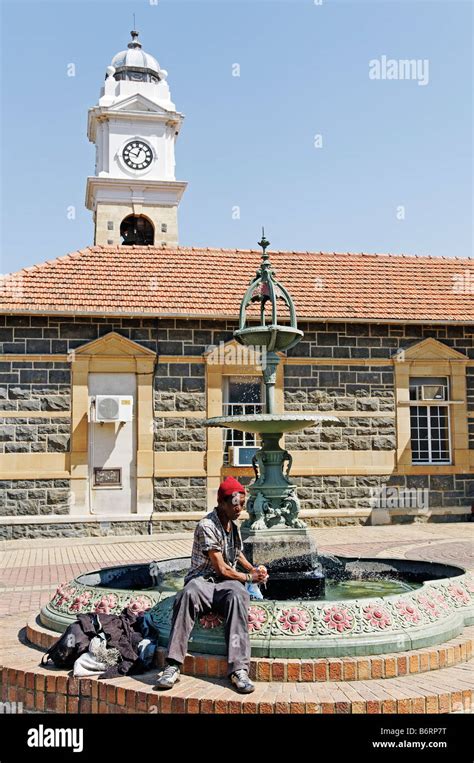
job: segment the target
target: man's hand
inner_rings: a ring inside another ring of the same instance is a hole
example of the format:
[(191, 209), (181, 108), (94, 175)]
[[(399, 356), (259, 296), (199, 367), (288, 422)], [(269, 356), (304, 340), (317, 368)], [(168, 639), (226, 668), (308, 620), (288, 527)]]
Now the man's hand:
[(260, 565), (252, 571), (252, 581), (256, 583), (263, 583), (267, 581), (269, 577), (267, 569), (262, 565)]
[[(221, 552), (216, 550), (209, 550), (208, 555), (214, 569), (219, 575), (219, 576), (225, 580), (236, 580), (245, 583), (247, 578), (245, 573), (239, 572), (226, 563)], [(249, 572), (254, 568), (250, 567)]]

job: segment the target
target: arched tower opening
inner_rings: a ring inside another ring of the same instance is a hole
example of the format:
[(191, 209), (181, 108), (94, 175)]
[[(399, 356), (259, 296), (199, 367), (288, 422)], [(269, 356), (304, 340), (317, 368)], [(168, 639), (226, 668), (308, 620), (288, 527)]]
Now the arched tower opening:
[(129, 215), (125, 217), (120, 226), (121, 245), (154, 245), (155, 232), (153, 224), (144, 216)]

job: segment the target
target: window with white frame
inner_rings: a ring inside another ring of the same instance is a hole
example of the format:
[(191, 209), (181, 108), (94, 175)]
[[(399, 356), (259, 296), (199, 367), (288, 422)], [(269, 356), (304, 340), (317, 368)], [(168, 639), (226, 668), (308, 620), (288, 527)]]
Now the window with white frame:
[(447, 464), (451, 462), (449, 399), (449, 381), (447, 377), (411, 377), (409, 385), (410, 393), (410, 411), (412, 462), (416, 464)]
[[(224, 392), (223, 415), (249, 415), (263, 412), (264, 408), (262, 383), (261, 378), (249, 376), (229, 376), (224, 378)], [(237, 447), (258, 448), (257, 435), (250, 433), (227, 429), (224, 432), (224, 464), (229, 465), (231, 450)]]

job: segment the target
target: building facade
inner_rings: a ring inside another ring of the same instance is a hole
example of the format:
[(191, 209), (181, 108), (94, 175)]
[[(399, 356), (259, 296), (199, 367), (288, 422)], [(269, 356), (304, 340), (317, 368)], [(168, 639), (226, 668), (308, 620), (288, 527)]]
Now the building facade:
[[(89, 111), (89, 137), (96, 145), (96, 172), (87, 182), (86, 204), (94, 212), (95, 246), (13, 273), (1, 282), (0, 315), (0, 538), (140, 534), (188, 529), (214, 504), (218, 482), (229, 473), (248, 483), (252, 478), (251, 455), (258, 443), (249, 436), (203, 427), (204, 418), (230, 413), (258, 412), (262, 407), (261, 358), (250, 355), (233, 340), (240, 300), (258, 265), (259, 252), (178, 247), (177, 208), (186, 184), (174, 178), (174, 146), (183, 118), (171, 101), (165, 74), (154, 57), (144, 52), (134, 31), (130, 46), (112, 59), (98, 105)], [(341, 424), (285, 435), (284, 444), (293, 457), (292, 473), (299, 487), (303, 519), (312, 526), (467, 520), (474, 503), (474, 295), (471, 259), (270, 251), (271, 262), (294, 298), (303, 341), (281, 358), (276, 387), (277, 412), (312, 411), (336, 415)]]

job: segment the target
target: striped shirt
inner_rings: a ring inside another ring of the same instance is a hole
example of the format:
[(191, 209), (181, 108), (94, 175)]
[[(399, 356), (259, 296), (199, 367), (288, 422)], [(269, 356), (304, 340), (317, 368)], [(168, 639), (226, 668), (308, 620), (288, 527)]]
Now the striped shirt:
[(219, 551), (223, 554), (224, 562), (235, 569), (239, 555), (243, 548), (239, 527), (235, 522), (231, 521), (230, 531), (226, 532), (220, 520), (216, 509), (215, 509), (200, 520), (195, 530), (190, 569), (185, 578), (185, 585), (193, 578), (201, 576), (211, 577), (217, 582), (224, 579), (215, 570), (208, 555), (209, 550)]

